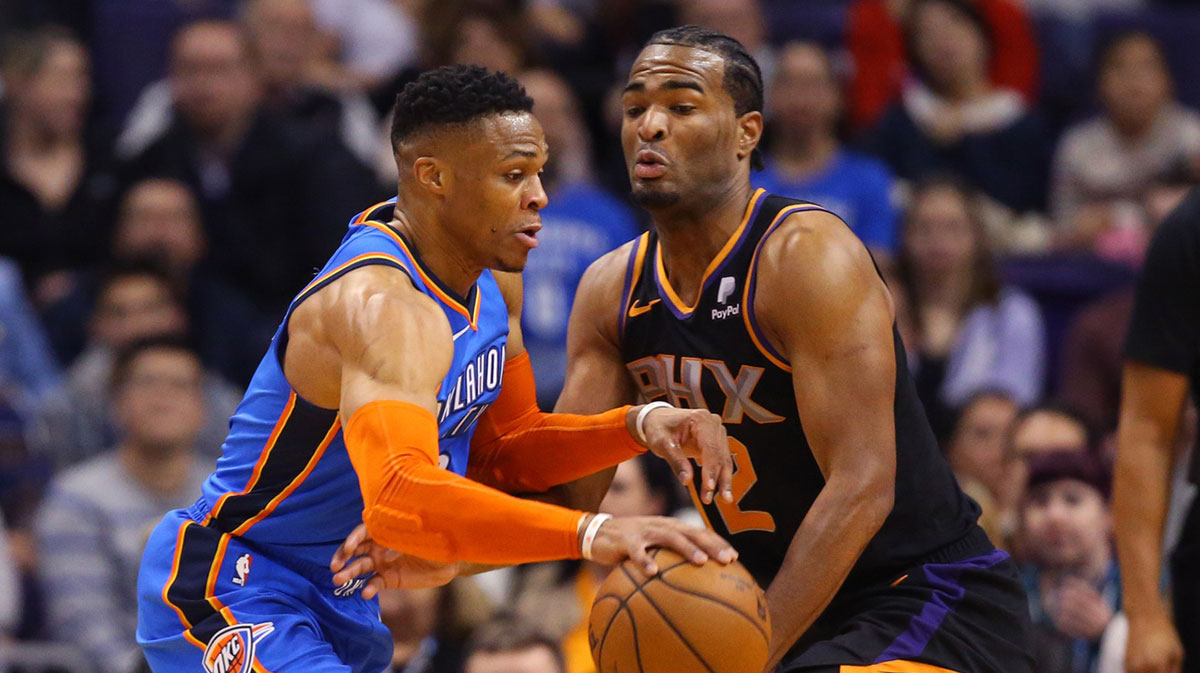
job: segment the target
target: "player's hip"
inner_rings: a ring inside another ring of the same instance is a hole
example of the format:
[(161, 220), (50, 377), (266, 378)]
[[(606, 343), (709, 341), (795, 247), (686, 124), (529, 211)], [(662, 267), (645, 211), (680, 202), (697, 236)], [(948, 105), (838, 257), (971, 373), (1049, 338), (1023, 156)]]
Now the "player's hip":
[[(1027, 599), (1015, 567), (1008, 553), (995, 549), (975, 556), (915, 565), (886, 582), (840, 594), (797, 645), (782, 670), (792, 673), (823, 673), (833, 671), (910, 670), (902, 667), (911, 663), (913, 671), (960, 671), (964, 673), (1019, 673), (1033, 669), (1028, 653), (1029, 615)], [(869, 668), (887, 662), (901, 662), (875, 669)]]
[(340, 587), (334, 585), (328, 572), (298, 571), (295, 559), (284, 559), (195, 519), (184, 510), (177, 510), (167, 514), (151, 534), (146, 546), (138, 578), (139, 636), (153, 638), (195, 628), (201, 637), (213, 629), (196, 626), (202, 624), (219, 625), (237, 617), (229, 606), (251, 597), (280, 596), (301, 606), (321, 622), (347, 616), (358, 624), (377, 621), (377, 601), (363, 599), (358, 593), (367, 578), (360, 578)]

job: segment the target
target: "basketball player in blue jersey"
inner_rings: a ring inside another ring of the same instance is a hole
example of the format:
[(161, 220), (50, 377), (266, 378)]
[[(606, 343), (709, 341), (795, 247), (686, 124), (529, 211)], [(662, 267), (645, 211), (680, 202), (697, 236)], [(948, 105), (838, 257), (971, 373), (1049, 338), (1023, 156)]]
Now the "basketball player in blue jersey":
[[(749, 181), (763, 127), (761, 73), (742, 45), (723, 34), (690, 26), (660, 32), (651, 38), (634, 63), (624, 92), (622, 137), (634, 198), (652, 215), (653, 230), (597, 261), (583, 278), (570, 320), (567, 379), (557, 410), (585, 413), (641, 399), (711, 410), (723, 416), (735, 464), (733, 502), (696, 499), (710, 526), (734, 543), (742, 561), (766, 589), (773, 631), (769, 670), (811, 673), (866, 671), (885, 673), (1021, 673), (1031, 671), (1027, 639), (1028, 607), (1012, 562), (977, 526), (978, 506), (961, 492), (937, 446), (913, 387), (888, 292), (865, 248), (837, 216), (811, 203), (753, 190)], [(601, 498), (612, 477), (609, 471), (560, 489), (563, 500), (582, 507)]]
[[(391, 659), (392, 640), (380, 622), (373, 594), (381, 585), (416, 586), (446, 582), (468, 564), (507, 564), (583, 557), (611, 564), (632, 556), (647, 573), (656, 571), (646, 547), (667, 545), (696, 562), (733, 560), (734, 552), (719, 536), (663, 518), (615, 519), (504, 494), (545, 490), (650, 450), (672, 462), (685, 478), (693, 476), (688, 459), (702, 459), (707, 498), (730, 489), (731, 466), (721, 420), (705, 411), (626, 406), (588, 416), (540, 413), (536, 408), (531, 370), (519, 333), (521, 287), (516, 273), (537, 243), (538, 211), (547, 201), (538, 176), (548, 155), (540, 127), (530, 113), (532, 102), (511, 78), (476, 67), (457, 66), (424, 73), (397, 97), (392, 139), (400, 173), (399, 196), (355, 216), (341, 245), (315, 279), (294, 299), (236, 414), (216, 468), (193, 507), (169, 513), (149, 537), (140, 574), (138, 640), (155, 673), (373, 672), (382, 670)], [(364, 545), (385, 572), (379, 582), (354, 574), (355, 562), (331, 558), (349, 535), (351, 552)]]

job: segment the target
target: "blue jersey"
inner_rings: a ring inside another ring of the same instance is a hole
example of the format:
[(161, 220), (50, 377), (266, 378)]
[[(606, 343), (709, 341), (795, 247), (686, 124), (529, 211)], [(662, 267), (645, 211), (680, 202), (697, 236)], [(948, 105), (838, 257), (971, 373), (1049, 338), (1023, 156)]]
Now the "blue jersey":
[(296, 306), (349, 271), (370, 264), (389, 265), (406, 273), (416, 289), (435, 300), (445, 313), (454, 337), (454, 358), (438, 393), (438, 413), (440, 466), (461, 475), (466, 472), (470, 441), (478, 418), (497, 397), (502, 382), (509, 314), (494, 277), (486, 269), (465, 298), (441, 284), (423, 265), (414, 247), (390, 224), (395, 198), (357, 215), (334, 255), (311, 283), (293, 301), (233, 418), (214, 473), (204, 483), (201, 499), (194, 508), (207, 525), (236, 536), (282, 560), (292, 558), (327, 567), (335, 549), (362, 519), (363, 503), (358, 479), (348, 457), (337, 410), (320, 407), (299, 396), (286, 379), (282, 365), (286, 346), (288, 320)]

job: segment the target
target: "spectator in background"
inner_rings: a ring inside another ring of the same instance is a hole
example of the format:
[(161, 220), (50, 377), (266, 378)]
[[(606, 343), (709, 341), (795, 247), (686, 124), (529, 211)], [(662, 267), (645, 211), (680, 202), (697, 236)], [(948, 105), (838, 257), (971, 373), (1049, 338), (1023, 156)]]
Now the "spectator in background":
[[(1133, 310), (1134, 289), (1127, 287), (1117, 290), (1083, 307), (1072, 319), (1061, 345), (1060, 371), (1057, 398), (1079, 412), (1097, 432), (1106, 435), (1117, 428), (1124, 340)], [(1159, 224), (1182, 200), (1192, 186), (1176, 174), (1156, 181), (1149, 186), (1143, 202), (1147, 220), (1151, 230), (1157, 229)]]
[(768, 111), (770, 142), (765, 170), (751, 176), (752, 182), (770, 192), (815, 202), (837, 213), (872, 251), (890, 258), (896, 247), (897, 215), (891, 201), (892, 176), (881, 162), (843, 148), (838, 136), (838, 126), (843, 112), (839, 86), (828, 55), (819, 44), (804, 42), (790, 42), (781, 52), (775, 77), (771, 84)]
[(903, 227), (896, 274), (907, 295), (909, 317), (916, 337), (908, 346), (917, 388), (936, 434), (944, 440), (952, 429), (954, 412), (980, 390), (1003, 391), (1018, 405), (1028, 405), (1039, 399), (1044, 384), (1045, 338), (1041, 312), (1035, 302), (1017, 289), (1001, 285), (971, 193), (956, 181), (939, 177), (917, 187)]
[(22, 594), (17, 564), (10, 550), (9, 536), (5, 525), (3, 513), (0, 511), (0, 646), (14, 634), (21, 618)]
[(415, 12), (425, 3), (421, 0), (308, 0), (317, 23), (323, 33), (333, 38), (339, 79), (347, 85), (365, 91), (384, 84), (397, 73), (416, 63), (422, 47)]
[(1029, 486), (1022, 505), (1022, 546), (1031, 553), (1024, 575), (1034, 626), (1034, 653), (1039, 673), (1095, 673), (1103, 640), (1114, 615), (1121, 609), (1120, 580), (1112, 544), (1113, 526), (1109, 503), (1111, 472), (1089, 451), (1055, 451), (1038, 455), (1030, 461)]
[(441, 587), (408, 590), (387, 589), (379, 593), (381, 622), (391, 630), (394, 646), (392, 663), (385, 673), (460, 673), (464, 643), (475, 629), (493, 617), (493, 607), (487, 597), (482, 594), (471, 578), (465, 576)]
[[(151, 336), (186, 334), (188, 330), (187, 314), (173, 291), (168, 277), (152, 265), (142, 263), (114, 266), (99, 284), (95, 306), (89, 325), (90, 339), (83, 353), (70, 367), (63, 385), (49, 397), (39, 412), (33, 433), (34, 446), (61, 468), (100, 454), (116, 442), (117, 432), (108, 395), (116, 354), (137, 341)], [(217, 456), (228, 429), (228, 420), (240, 400), (241, 393), (217, 375), (206, 373), (203, 383), (205, 417), (197, 442), (205, 456)]]
[(63, 472), (53, 482), (35, 525), (40, 551), (39, 569), (51, 636), (79, 646), (102, 673), (133, 673), (145, 665), (134, 637), (136, 626), (136, 580), (146, 536), (164, 511), (190, 505), (211, 469), (211, 459), (199, 457), (195, 449), (204, 415), (203, 370), (197, 354), (175, 339), (152, 339), (131, 344), (119, 355), (113, 369), (111, 396), (123, 437), (114, 449)]
[(905, 36), (916, 81), (904, 90), (901, 100), (886, 113), (867, 143), (902, 178), (915, 181), (937, 172), (950, 171), (960, 175), (992, 199), (1018, 213), (1044, 208), (1049, 137), (1039, 117), (1030, 112), (1018, 91), (993, 84), (988, 75), (988, 63), (996, 45), (983, 16), (969, 0), (914, 0), (905, 23)]
[[(267, 107), (305, 125), (311, 125), (316, 133), (339, 137), (343, 145), (364, 163), (371, 162), (381, 141), (376, 115), (364, 93), (344, 78), (345, 73), (332, 62), (322, 58), (318, 45), (320, 35), (308, 0), (248, 0), (244, 5), (242, 21), (261, 65)], [(397, 38), (391, 36), (385, 42), (390, 43)]]
[(37, 408), (44, 396), (57, 386), (61, 377), (61, 372), (43, 328), (28, 299), (18, 265), (11, 260), (0, 257), (0, 399), (8, 400), (17, 410), (27, 415)]
[(481, 626), (469, 640), (462, 673), (567, 673), (563, 653), (555, 640), (546, 635), (532, 623), (502, 619)]
[[(121, 200), (109, 257), (121, 264), (136, 265), (145, 260), (153, 260), (166, 273), (175, 294), (182, 299), (197, 347), (206, 366), (237, 385), (246, 385), (261, 359), (263, 348), (271, 338), (275, 327), (260, 316), (244, 295), (224, 281), (204, 262), (208, 246), (195, 197), (186, 184), (171, 178), (149, 178), (133, 184)], [(45, 319), (61, 357), (67, 361), (73, 360), (83, 348), (87, 337), (85, 319), (94, 309), (95, 296), (92, 290), (102, 271), (93, 268), (82, 275), (74, 293), (45, 311)]]
[(1018, 407), (1006, 393), (984, 390), (972, 396), (961, 411), (946, 453), (949, 464), (964, 491), (979, 503), (982, 511), (979, 522), (995, 545), (1007, 548), (1007, 539), (1014, 526), (1019, 486), (1016, 481), (1021, 475), (1012, 452), (1008, 448), (1009, 433), (1018, 412)]
[[(531, 565), (523, 568), (524, 575), (518, 585), (515, 611), (518, 616), (535, 621), (551, 636), (560, 640), (566, 663), (566, 673), (595, 673), (595, 668), (589, 645), (588, 616), (599, 585), (611, 571), (610, 567), (588, 562), (562, 562)], [(611, 485), (598, 510), (616, 516), (666, 516), (678, 512), (683, 504), (678, 483), (666, 462), (640, 456), (618, 465)]]
[(543, 227), (540, 233), (537, 253), (531, 256), (523, 274), (525, 299), (522, 314), (522, 333), (533, 364), (540, 406), (547, 409), (553, 408), (565, 376), (567, 322), (579, 282), (588, 266), (605, 253), (634, 238), (640, 232), (629, 209), (597, 185), (592, 177), (590, 140), (582, 123), (579, 107), (569, 86), (549, 70), (531, 70), (522, 75), (520, 81), (534, 101), (534, 113), (540, 121), (553, 156), (544, 169), (543, 184), (550, 203), (540, 211)]
[[(902, 26), (914, 0), (855, 0), (848, 9), (846, 43), (852, 59), (854, 76), (851, 81), (848, 93), (850, 119), (856, 130), (868, 130), (900, 95), (908, 75), (906, 50)], [(974, 4), (986, 22), (994, 44), (990, 54), (988, 70), (990, 80), (995, 86), (1018, 91), (1027, 103), (1035, 102), (1038, 94), (1039, 58), (1033, 27), (1021, 4), (1010, 0), (975, 0)]]
[(1172, 80), (1166, 58), (1157, 40), (1146, 32), (1131, 32), (1118, 35), (1103, 48), (1099, 60), (1097, 86), (1103, 113), (1066, 131), (1055, 155), (1052, 186), (1052, 209), (1061, 246), (1080, 248), (1132, 248), (1128, 256), (1140, 261), (1150, 232), (1143, 205), (1152, 184), (1176, 171), (1200, 176), (1200, 114), (1181, 105), (1174, 98)]
[(0, 126), (0, 253), (18, 261), (38, 301), (52, 300), (68, 290), (63, 277), (54, 272), (76, 269), (96, 261), (103, 249), (105, 215), (116, 187), (106, 146), (84, 132), (91, 99), (89, 61), (85, 46), (61, 29), (49, 27), (10, 37), (0, 62), (5, 97)]
[(685, 0), (678, 4), (678, 24), (696, 25), (720, 31), (738, 40), (756, 60), (760, 68), (764, 82), (770, 82), (774, 77), (776, 66), (776, 57), (774, 49), (768, 40), (767, 22), (760, 0)]
[(169, 176), (184, 180), (198, 196), (210, 244), (210, 256), (216, 271), (250, 297), (271, 318), (281, 315), (298, 287), (310, 280), (315, 266), (339, 242), (349, 218), (384, 194), (367, 168), (345, 149), (337, 137), (321, 133), (265, 109), (262, 75), (248, 39), (236, 23), (201, 20), (182, 29), (172, 45), (169, 83), (175, 104), (175, 120), (168, 130), (128, 162), (129, 177)]

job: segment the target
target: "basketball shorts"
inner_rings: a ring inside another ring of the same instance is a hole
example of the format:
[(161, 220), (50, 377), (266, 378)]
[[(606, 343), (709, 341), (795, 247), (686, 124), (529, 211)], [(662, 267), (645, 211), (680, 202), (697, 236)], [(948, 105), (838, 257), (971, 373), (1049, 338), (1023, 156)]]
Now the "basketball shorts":
[(778, 671), (789, 673), (1032, 673), (1034, 665), (1029, 653), (1030, 620), (1027, 599), (1014, 563), (1006, 552), (993, 549), (982, 530), (978, 529), (932, 555), (924, 562), (901, 571), (885, 581), (844, 589), (783, 661)]
[(376, 673), (389, 665), (393, 647), (390, 635), (379, 619), (378, 601), (363, 599), (358, 592), (366, 582), (362, 577), (335, 588), (328, 569), (306, 567), (302, 561), (283, 564), (239, 539), (201, 525), (196, 512), (177, 510), (166, 515), (149, 537), (139, 574), (137, 640), (153, 673)]

